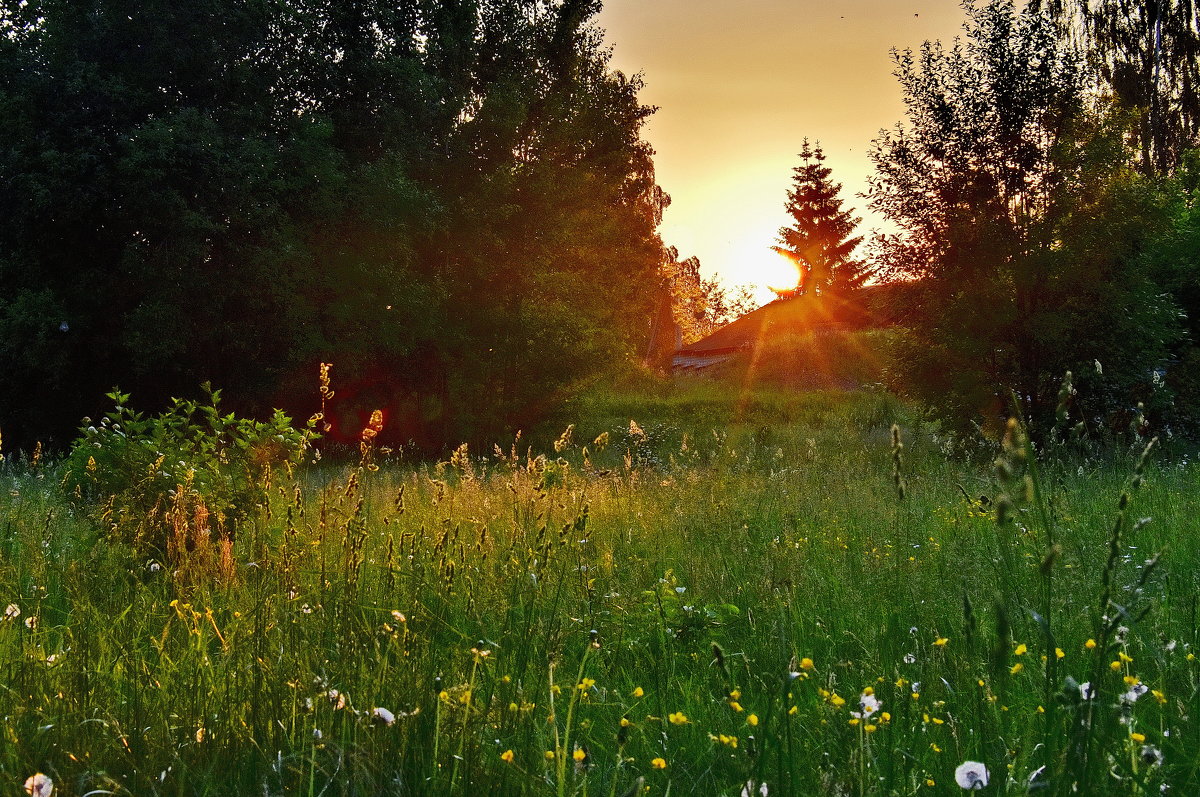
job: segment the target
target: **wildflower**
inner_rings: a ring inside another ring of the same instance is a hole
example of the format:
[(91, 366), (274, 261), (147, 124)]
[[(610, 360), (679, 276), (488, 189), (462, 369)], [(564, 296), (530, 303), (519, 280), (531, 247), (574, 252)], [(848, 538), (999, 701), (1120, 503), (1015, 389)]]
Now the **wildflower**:
[(401, 623), (406, 623), (406, 616), (401, 612), (397, 610), (392, 610), (391, 615), (396, 622)]
[(39, 772), (30, 777), (25, 781), (24, 786), (25, 792), (33, 797), (51, 797), (54, 788), (51, 778)]
[(1057, 659), (1061, 659), (1065, 657), (1065, 652), (1060, 648), (1055, 647), (1055, 655)]
[(25, 619), (24, 623), (29, 630), (34, 630), (37, 624), (38, 619), (36, 615), (30, 615)]
[(751, 726), (757, 726), (759, 722), (757, 715), (752, 713), (753, 714), (749, 714), (746, 720), (747, 724)]
[(768, 797), (768, 786), (764, 783), (756, 784), (753, 780), (749, 780), (744, 786), (738, 797)]
[(846, 702), (844, 698), (841, 697), (834, 692), (829, 698), (829, 702), (833, 705), (837, 707), (843, 706)]
[(1119, 672), (1122, 666), (1120, 660), (1115, 660), (1110, 663), (1110, 669), (1115, 672)]
[(903, 656), (903, 662), (906, 664), (912, 664), (916, 662), (917, 658), (914, 653), (908, 653)]
[(585, 677), (581, 681), (577, 686), (578, 691), (585, 691), (589, 689), (595, 685), (595, 680), (590, 678)]
[(512, 763), (514, 759), (514, 753), (512, 749), (506, 749), (500, 756), (501, 760), (507, 763)]
[(1160, 705), (1165, 705), (1167, 702), (1165, 695), (1162, 691), (1158, 690), (1152, 690), (1151, 693), (1153, 695)]
[(5, 609), (3, 613), (3, 620), (11, 620), (20, 616), (21, 610), (19, 606), (14, 603), (10, 603)]
[(1027, 646), (1023, 643), (1019, 643), (1016, 647), (1014, 651), (1014, 655), (1019, 656), (1024, 655), (1027, 651)]
[(668, 715), (668, 719), (672, 724), (679, 725), (687, 724), (689, 720), (683, 712), (675, 712)]
[(1084, 682), (1079, 686), (1081, 698), (1084, 700), (1090, 700), (1095, 698), (1096, 694), (1090, 682)]
[(657, 757), (652, 759), (650, 763), (652, 768), (657, 769), (666, 769), (667, 763), (662, 757)]
[(1023, 664), (1019, 662), (1015, 664), (1010, 668), (1010, 674), (1014, 675), (1020, 672), (1023, 668)]
[(634, 698), (642, 698), (645, 693), (642, 687), (638, 686), (631, 693)]
[(1130, 732), (1130, 739), (1135, 742), (1139, 744), (1146, 742), (1146, 735), (1136, 732)]
[(574, 751), (572, 756), (575, 762), (580, 763), (586, 759), (587, 755), (586, 751), (582, 748), (576, 748)]
[(864, 726), (864, 731), (867, 733), (873, 733), (877, 730), (878, 726), (874, 724), (868, 724)]
[(1097, 644), (1094, 639), (1089, 638), (1085, 643), (1084, 646), (1086, 649), (1090, 650), (1095, 648)]
[(1124, 663), (1132, 663), (1134, 659), (1123, 652), (1119, 652), (1118, 655), (1119, 660)]
[(935, 779), (931, 778), (926, 778), (925, 785), (929, 787), (932, 787), (936, 785)]
[(881, 703), (874, 695), (872, 690), (864, 690), (859, 699), (860, 712), (851, 712), (854, 717), (866, 718), (879, 709)]
[(371, 719), (373, 723), (387, 726), (391, 726), (395, 721), (395, 715), (388, 709), (380, 707), (373, 708)]
[(555, 752), (552, 750), (547, 750), (544, 754), (545, 760), (549, 761), (553, 761), (555, 758)]
[(949, 640), (948, 638), (943, 637), (939, 637), (933, 642), (934, 646), (941, 647), (945, 647)]
[(810, 670), (814, 669), (814, 663), (812, 659), (807, 657), (801, 658), (800, 665), (799, 664), (801, 670)]
[(743, 708), (738, 701), (734, 700), (730, 700), (728, 704), (733, 711), (738, 712), (742, 712)]
[(960, 787), (967, 790), (979, 790), (985, 788), (988, 784), (989, 777), (987, 768), (983, 763), (972, 761), (965, 761), (955, 769), (955, 780)]

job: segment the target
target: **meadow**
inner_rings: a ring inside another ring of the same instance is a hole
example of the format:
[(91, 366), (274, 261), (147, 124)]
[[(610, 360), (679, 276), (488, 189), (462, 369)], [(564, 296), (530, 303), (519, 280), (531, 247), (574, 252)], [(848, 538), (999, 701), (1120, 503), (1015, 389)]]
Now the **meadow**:
[[(9, 454), (0, 467), (0, 794), (20, 794), (27, 778), (44, 772), (60, 795), (452, 795), (950, 795), (971, 787), (985, 794), (1194, 794), (1200, 786), (1200, 685), (1197, 680), (1198, 466), (1185, 446), (1153, 446), (1137, 435), (1034, 447), (1014, 421), (1003, 439), (954, 447), (913, 410), (883, 392), (739, 393), (698, 383), (677, 388), (595, 396), (574, 406), (575, 425), (426, 463), (371, 446), (340, 464), (305, 447), (303, 463), (283, 465), (198, 432), (188, 453), (166, 452), (122, 494), (102, 489), (112, 433), (66, 462)], [(235, 518), (205, 498), (216, 486), (190, 458), (207, 458), (215, 475), (241, 467), (253, 483)]]

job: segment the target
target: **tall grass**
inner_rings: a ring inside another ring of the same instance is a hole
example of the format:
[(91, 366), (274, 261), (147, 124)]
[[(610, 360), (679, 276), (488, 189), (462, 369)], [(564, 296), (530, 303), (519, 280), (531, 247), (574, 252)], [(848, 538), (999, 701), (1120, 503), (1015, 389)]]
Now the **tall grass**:
[(1028, 497), (1017, 437), (994, 455), (1014, 461), (997, 476), (990, 462), (947, 458), (936, 435), (889, 397), (869, 393), (732, 396), (697, 388), (684, 394), (594, 399), (559, 444), (501, 441), (490, 453), (459, 450), (449, 462), (364, 468), (321, 463), (272, 479), (270, 500), (237, 530), (228, 562), (198, 554), (205, 518), (195, 512), (173, 519), (184, 543), (169, 556), (124, 545), (79, 501), (63, 491), (54, 465), (0, 464), (0, 607), (13, 606), (0, 628), (0, 793), (14, 793), (34, 771), (52, 776), (59, 794), (599, 794), (792, 794), (889, 795), (958, 793), (954, 769), (968, 759), (988, 767), (986, 794), (1195, 792), (1200, 708), (1196, 661), (1196, 465), (1162, 454), (1140, 464), (1133, 448), (1087, 459), (1045, 458)]

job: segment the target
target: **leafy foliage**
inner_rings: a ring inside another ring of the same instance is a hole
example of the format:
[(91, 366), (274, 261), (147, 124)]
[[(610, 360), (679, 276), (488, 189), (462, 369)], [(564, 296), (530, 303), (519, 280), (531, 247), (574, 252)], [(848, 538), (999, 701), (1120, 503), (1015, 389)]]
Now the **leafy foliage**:
[(1104, 397), (1078, 414), (1090, 423), (1132, 405), (1179, 335), (1177, 307), (1138, 256), (1166, 223), (1169, 200), (1158, 184), (1136, 176), (1126, 167), (1125, 118), (1118, 112), (1087, 105), (1078, 53), (1059, 40), (1050, 18), (1029, 8), (1018, 13), (1008, 0), (993, 0), (970, 10), (965, 39), (947, 49), (937, 42), (896, 55), (897, 74), (904, 92), (908, 121), (875, 141), (872, 206), (902, 228), (901, 234), (880, 239), (879, 260), (892, 276), (919, 279), (904, 323), (911, 332), (908, 345), (899, 347), (902, 385), (938, 409), (940, 417), (961, 429), (978, 422), (998, 433), (1014, 390), (1038, 430), (1049, 429), (1063, 372), (1091, 370), (1096, 361), (1103, 363), (1106, 389), (1080, 393)]
[(224, 0), (198, 5), (145, 0), (133, 14), (124, 2), (0, 1), (0, 140), (0, 212), (0, 357), (12, 367), (0, 391), (0, 415), (15, 446), (49, 435), (61, 441), (114, 382), (154, 407), (206, 380), (236, 389), (238, 410), (260, 414), (281, 404), (298, 415), (312, 410), (297, 397), (317, 361), (338, 363), (345, 416), (332, 434), (351, 437), (374, 407), (388, 410), (387, 436), (438, 446), (537, 415), (541, 406), (603, 368), (629, 360), (645, 342), (662, 247), (654, 230), (666, 198), (655, 184), (650, 150), (639, 131), (651, 109), (637, 101), (641, 82), (612, 70), (588, 0), (389, 3), (376, 0), (267, 3)]
[(115, 390), (107, 395), (116, 406), (95, 425), (84, 426), (66, 462), (64, 484), (97, 510), (98, 518), (116, 540), (132, 545), (143, 554), (171, 556), (171, 535), (185, 531), (217, 539), (232, 539), (234, 532), (269, 503), (273, 471), (299, 465), (315, 436), (315, 418), (304, 429), (294, 429), (290, 418), (280, 410), (267, 423), (238, 417), (220, 410), (220, 392), (205, 385), (208, 403), (175, 399), (166, 411), (150, 418), (129, 408), (130, 395)]

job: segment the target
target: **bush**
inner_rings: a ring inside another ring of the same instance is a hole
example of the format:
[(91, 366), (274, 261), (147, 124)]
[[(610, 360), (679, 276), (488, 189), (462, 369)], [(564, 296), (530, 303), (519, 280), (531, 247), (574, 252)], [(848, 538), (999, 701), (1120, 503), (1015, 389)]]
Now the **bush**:
[(203, 384), (208, 403), (176, 399), (164, 413), (149, 418), (128, 408), (129, 395), (115, 390), (107, 395), (116, 406), (94, 426), (88, 418), (68, 457), (64, 483), (78, 499), (88, 503), (117, 540), (133, 545), (140, 552), (176, 560), (183, 550), (193, 550), (197, 544), (232, 539), (237, 528), (268, 501), (274, 468), (288, 469), (300, 462), (315, 437), (316, 416), (301, 429), (294, 428), (291, 419), (278, 409), (269, 421), (261, 422), (220, 413), (220, 391)]

